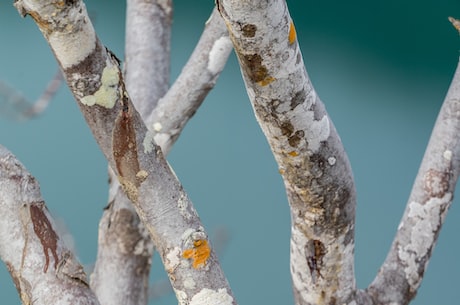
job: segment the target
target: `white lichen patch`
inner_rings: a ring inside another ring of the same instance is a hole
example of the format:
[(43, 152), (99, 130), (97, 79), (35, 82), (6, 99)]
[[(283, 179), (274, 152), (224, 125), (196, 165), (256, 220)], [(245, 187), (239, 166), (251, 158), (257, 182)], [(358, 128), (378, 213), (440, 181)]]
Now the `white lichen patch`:
[(307, 111), (304, 116), (304, 120), (296, 123), (300, 125), (299, 127), (305, 130), (305, 137), (308, 144), (308, 148), (312, 153), (316, 153), (319, 149), (322, 142), (326, 141), (330, 135), (330, 123), (326, 114), (319, 120), (315, 120), (313, 111)]
[(188, 210), (189, 206), (188, 198), (187, 198), (185, 194), (181, 194), (179, 197), (179, 199), (177, 201), (177, 205), (179, 209), (180, 213), (183, 217), (187, 219), (191, 219), (193, 215), (190, 214)]
[(331, 165), (331, 166), (335, 165), (336, 161), (336, 158), (332, 157), (329, 157), (328, 160), (329, 165)]
[(207, 68), (212, 74), (216, 74), (223, 70), (228, 57), (232, 49), (232, 42), (228, 36), (223, 36), (216, 40), (213, 45), (209, 54), (209, 58)]
[(451, 150), (445, 150), (443, 154), (443, 156), (446, 160), (450, 161), (452, 160), (452, 156), (453, 154)]
[[(439, 198), (435, 197), (423, 204), (414, 201), (409, 203), (409, 210), (408, 217), (411, 223), (415, 223), (410, 228), (409, 243), (399, 246), (398, 252), (398, 256), (405, 266), (404, 271), (406, 275), (406, 279), (413, 289), (417, 289), (422, 278), (419, 272), (418, 262), (421, 258), (426, 256), (434, 242), (438, 230), (446, 214), (447, 210), (446, 206), (452, 199), (452, 193), (446, 193), (445, 197)], [(399, 227), (404, 227), (404, 225)]]
[(79, 6), (75, 6), (68, 14), (70, 19), (69, 24), (76, 22), (78, 26), (68, 28), (64, 31), (54, 31), (49, 35), (48, 40), (58, 60), (61, 64), (64, 70), (79, 63), (89, 56), (94, 50), (96, 45), (96, 35), (88, 16), (86, 9), (83, 9)]
[(155, 122), (157, 123), (152, 124), (153, 130), (156, 132), (160, 132), (162, 129), (163, 128), (161, 123), (159, 122)]
[(194, 282), (193, 278), (189, 277), (187, 278), (185, 278), (183, 282), (184, 288), (188, 289), (190, 290), (195, 289), (196, 285), (195, 280)]
[(80, 100), (81, 103), (88, 106), (92, 106), (96, 104), (102, 106), (106, 108), (113, 108), (119, 97), (119, 90), (118, 86), (119, 82), (119, 68), (112, 64), (108, 59), (107, 65), (103, 70), (101, 78), (101, 84), (99, 88), (93, 95), (89, 95), (82, 98)]
[(233, 297), (227, 292), (227, 289), (223, 288), (216, 290), (205, 288), (193, 296), (190, 302), (190, 305), (232, 305), (233, 301)]
[(172, 272), (179, 266), (180, 262), (181, 249), (179, 247), (175, 247), (172, 249), (166, 254), (165, 259), (165, 268), (167, 271), (168, 272)]
[(144, 153), (147, 154), (151, 153), (153, 150), (155, 146), (155, 140), (154, 142), (155, 132), (151, 130), (147, 130), (146, 134), (143, 141)]
[(180, 305), (184, 305), (189, 304), (186, 292), (183, 292), (185, 291), (175, 289), (176, 299), (177, 297), (178, 303)]

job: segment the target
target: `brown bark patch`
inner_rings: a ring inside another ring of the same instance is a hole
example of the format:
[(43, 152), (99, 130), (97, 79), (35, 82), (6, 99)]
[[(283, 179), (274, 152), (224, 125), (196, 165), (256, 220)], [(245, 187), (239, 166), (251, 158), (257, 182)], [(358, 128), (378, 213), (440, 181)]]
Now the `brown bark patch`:
[(117, 117), (113, 131), (112, 138), (112, 148), (114, 159), (118, 173), (119, 181), (128, 197), (132, 202), (137, 202), (138, 196), (138, 188), (140, 185), (146, 178), (148, 174), (144, 171), (140, 169), (137, 153), (137, 147), (136, 134), (133, 120), (131, 107), (128, 101), (124, 101), (123, 104), (122, 109)]
[(309, 241), (306, 246), (307, 260), (308, 265), (310, 270), (313, 281), (314, 283), (318, 278), (322, 278), (321, 269), (323, 262), (323, 258), (326, 253), (325, 245), (319, 240), (314, 239)]
[(257, 30), (257, 29), (256, 25), (252, 24), (245, 24), (242, 28), (242, 32), (245, 37), (254, 37)]
[(45, 259), (44, 273), (46, 273), (48, 269), (50, 260), (49, 255), (50, 250), (55, 261), (54, 266), (56, 270), (59, 259), (57, 252), (57, 245), (58, 237), (51, 224), (49, 220), (43, 211), (45, 207), (41, 204), (32, 204), (30, 207), (30, 213), (34, 231), (41, 243), (44, 251)]
[(276, 79), (268, 74), (268, 69), (261, 63), (263, 62), (262, 57), (258, 54), (250, 54), (248, 55), (244, 55), (241, 57), (243, 66), (248, 76), (252, 81), (257, 83), (262, 86), (266, 86), (267, 85)]
[(424, 189), (430, 197), (435, 197), (439, 198), (443, 197), (448, 190), (449, 186), (450, 177), (449, 173), (441, 172), (433, 169), (429, 169), (425, 174), (424, 179)]

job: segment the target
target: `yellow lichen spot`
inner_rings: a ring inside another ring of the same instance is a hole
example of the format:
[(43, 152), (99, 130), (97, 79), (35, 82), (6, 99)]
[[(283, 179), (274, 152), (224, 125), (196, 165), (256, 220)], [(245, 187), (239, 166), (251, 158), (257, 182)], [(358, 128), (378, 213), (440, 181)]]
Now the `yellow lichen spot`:
[(113, 108), (113, 107), (118, 99), (119, 93), (118, 94), (119, 72), (118, 67), (114, 66), (106, 66), (103, 70), (101, 78), (101, 85), (99, 89), (92, 95), (85, 96), (80, 100), (83, 105), (92, 106), (97, 104), (106, 108)]
[(298, 152), (294, 151), (290, 151), (292, 152), (288, 152), (288, 156), (289, 155), (293, 157), (295, 157), (299, 155)]
[(271, 76), (269, 76), (267, 77), (261, 81), (260, 81), (257, 83), (261, 86), (265, 86), (269, 84), (275, 80), (275, 78)]
[(208, 258), (209, 258), (211, 251), (211, 249), (208, 244), (207, 240), (201, 239), (193, 242), (193, 248), (188, 249), (184, 250), (182, 256), (187, 259), (191, 259), (193, 260), (192, 264), (193, 268), (197, 269), (205, 265)]
[(141, 171), (137, 172), (136, 177), (141, 184), (148, 176), (148, 173), (144, 170), (139, 170)]
[(285, 172), (286, 171), (282, 168), (279, 168), (278, 172), (279, 170), (279, 174), (283, 175)]
[(296, 32), (295, 27), (293, 21), (291, 21), (289, 31), (289, 43), (292, 44), (295, 42), (296, 38)]

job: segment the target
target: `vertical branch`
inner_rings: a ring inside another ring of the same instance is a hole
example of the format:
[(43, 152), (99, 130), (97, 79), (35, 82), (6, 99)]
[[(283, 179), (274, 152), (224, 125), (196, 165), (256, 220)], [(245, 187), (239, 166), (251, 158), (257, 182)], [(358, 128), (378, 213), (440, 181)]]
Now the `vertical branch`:
[[(431, 135), (427, 148), (416, 178), (402, 219), (388, 255), (379, 272), (368, 290), (377, 304), (408, 304), (414, 297), (420, 285), (434, 247), (452, 200), (460, 169), (460, 64), (456, 71)], [(451, 20), (458, 30), (458, 22)]]
[(89, 289), (83, 269), (69, 248), (67, 248), (59, 234), (41, 196), (38, 183), (26, 170), (22, 164), (6, 149), (0, 145), (0, 211), (2, 215), (0, 219), (0, 230), (4, 233), (0, 235), (0, 257), (5, 263), (13, 279), (23, 304), (47, 305), (54, 304), (70, 304), (95, 305), (99, 304), (93, 292)]
[[(140, 220), (132, 204), (123, 191), (115, 174), (109, 168), (110, 182), (109, 203), (103, 214), (99, 227), (98, 255), (94, 271), (91, 278), (91, 285), (102, 304), (126, 304), (139, 305), (148, 303), (149, 274), (153, 249), (153, 244), (145, 227)], [(145, 120), (157, 103), (159, 97), (163, 96), (168, 88), (170, 59), (170, 38), (172, 7), (171, 1), (149, 1), (127, 0), (126, 24), (125, 61), (124, 73), (126, 85), (135, 106)]]
[(296, 304), (349, 304), (355, 297), (355, 283), (353, 262), (354, 242), (355, 191), (352, 174), (347, 157), (338, 135), (321, 101), (315, 91), (306, 72), (297, 40), (294, 24), (290, 16), (284, 0), (262, 1), (250, 1), (218, 0), (217, 6), (226, 23), (238, 57), (246, 87), (258, 121), (271, 147), (284, 181), (290, 205), (292, 218), (291, 253), (291, 271), (295, 295)]

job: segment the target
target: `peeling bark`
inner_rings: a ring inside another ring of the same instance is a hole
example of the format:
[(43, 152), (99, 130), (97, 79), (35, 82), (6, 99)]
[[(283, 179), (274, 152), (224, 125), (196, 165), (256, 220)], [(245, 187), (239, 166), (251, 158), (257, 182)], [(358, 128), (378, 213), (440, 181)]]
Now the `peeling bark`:
[(218, 0), (217, 6), (226, 23), (239, 60), (246, 87), (258, 121), (269, 143), (284, 181), (291, 209), (292, 221), (291, 254), (291, 268), (296, 304), (347, 304), (354, 300), (356, 291), (353, 267), (355, 194), (353, 178), (348, 160), (338, 135), (322, 103), (311, 84), (304, 66), (295, 31), (294, 24), (289, 14), (285, 1), (248, 1)]
[(4, 147), (0, 146), (0, 209), (3, 216), (0, 220), (0, 230), (6, 234), (0, 234), (0, 255), (13, 279), (23, 304), (45, 305), (52, 304), (99, 304), (93, 292), (89, 289), (83, 268), (61, 238), (41, 196), (38, 183), (26, 170), (22, 164)]
[[(23, 0), (15, 3), (20, 12), (32, 15), (47, 39), (62, 68), (68, 84), (96, 140), (113, 170), (119, 175), (113, 149), (113, 137), (117, 118), (127, 118), (135, 131), (135, 145), (133, 149), (140, 169), (135, 178), (129, 175), (131, 198), (138, 214), (146, 226), (158, 251), (162, 258), (179, 302), (183, 304), (193, 303), (197, 296), (208, 295), (208, 290), (216, 292), (230, 304), (236, 304), (213, 250), (204, 267), (197, 269), (193, 268), (188, 260), (181, 255), (188, 243), (198, 240), (209, 240), (192, 204), (155, 142), (145, 142), (147, 129), (139, 114), (134, 108), (125, 88), (117, 60), (103, 46), (96, 36), (88, 18), (84, 5), (81, 1), (66, 3), (51, 4), (47, 1), (31, 1)], [(77, 48), (71, 39), (84, 36), (95, 40), (87, 45), (93, 48)], [(143, 181), (135, 182), (138, 177)]]

